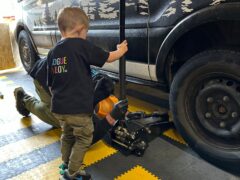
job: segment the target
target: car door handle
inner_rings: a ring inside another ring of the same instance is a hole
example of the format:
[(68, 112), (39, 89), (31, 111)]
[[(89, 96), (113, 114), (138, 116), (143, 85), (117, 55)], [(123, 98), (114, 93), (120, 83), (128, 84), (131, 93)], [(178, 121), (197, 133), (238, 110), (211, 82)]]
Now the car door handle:
[(22, 2), (24, 0), (17, 0), (18, 3)]

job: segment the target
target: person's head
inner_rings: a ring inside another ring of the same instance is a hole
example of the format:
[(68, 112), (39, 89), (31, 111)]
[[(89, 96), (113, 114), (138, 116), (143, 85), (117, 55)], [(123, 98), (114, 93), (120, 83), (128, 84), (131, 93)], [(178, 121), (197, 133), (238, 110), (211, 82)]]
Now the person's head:
[(89, 21), (88, 17), (84, 11), (79, 8), (75, 7), (66, 7), (59, 11), (57, 19), (59, 29), (63, 38), (72, 37), (77, 37), (81, 38), (86, 39), (87, 32), (89, 27)]

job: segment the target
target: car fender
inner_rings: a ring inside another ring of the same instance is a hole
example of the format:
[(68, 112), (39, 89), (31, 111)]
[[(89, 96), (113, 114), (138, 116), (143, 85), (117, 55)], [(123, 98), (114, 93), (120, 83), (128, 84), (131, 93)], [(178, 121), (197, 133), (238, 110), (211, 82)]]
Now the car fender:
[(156, 76), (159, 81), (164, 79), (162, 78), (165, 77), (165, 82), (167, 82), (166, 80), (165, 73), (165, 69), (167, 62), (167, 57), (175, 43), (185, 34), (196, 27), (207, 23), (224, 20), (229, 21), (229, 20), (233, 20), (240, 21), (240, 5), (239, 1), (234, 3), (226, 3), (218, 5), (208, 7), (197, 11), (193, 13), (186, 17), (174, 26), (174, 27), (168, 34), (164, 40), (160, 48), (157, 56), (156, 65)]

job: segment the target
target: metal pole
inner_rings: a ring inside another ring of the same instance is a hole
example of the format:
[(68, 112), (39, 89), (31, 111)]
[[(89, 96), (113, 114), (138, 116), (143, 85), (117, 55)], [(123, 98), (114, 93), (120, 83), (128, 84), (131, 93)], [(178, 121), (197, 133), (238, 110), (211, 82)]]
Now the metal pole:
[[(126, 77), (126, 69), (125, 54), (124, 56), (120, 58), (119, 67), (119, 74), (120, 92), (120, 100), (122, 100), (126, 98), (126, 89), (125, 85)], [(120, 0), (119, 8), (120, 18), (120, 22), (119, 20), (120, 26), (120, 43), (125, 40), (125, 1), (127, 0)]]

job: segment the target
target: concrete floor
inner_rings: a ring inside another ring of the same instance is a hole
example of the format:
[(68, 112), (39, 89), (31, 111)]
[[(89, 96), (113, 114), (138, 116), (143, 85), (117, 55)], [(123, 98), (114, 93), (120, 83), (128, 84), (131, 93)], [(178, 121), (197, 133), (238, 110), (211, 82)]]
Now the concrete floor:
[[(15, 87), (22, 86), (30, 95), (36, 95), (31, 79), (22, 69), (18, 69), (11, 72), (1, 72), (0, 77), (0, 90), (4, 95), (4, 99), (0, 101), (0, 180), (10, 179), (23, 180), (29, 179), (40, 180), (46, 179), (53, 180), (59, 178), (58, 166), (61, 162), (60, 157), (60, 146), (59, 141), (60, 133), (60, 129), (54, 129), (49, 125), (45, 124), (32, 114), (30, 117), (24, 118), (16, 111), (13, 91)], [(201, 180), (234, 180), (240, 178), (221, 169), (207, 162), (199, 157), (189, 148), (181, 137), (174, 129), (170, 129), (161, 136), (151, 142), (143, 157), (136, 157), (132, 155), (124, 155), (117, 149), (113, 148), (101, 141), (91, 147), (87, 153), (84, 162), (87, 167), (87, 171), (91, 173), (94, 180), (122, 179), (131, 180), (137, 179), (145, 180), (158, 179), (169, 180), (184, 180), (188, 179)], [(166, 112), (168, 107), (167, 98), (167, 94), (160, 93), (158, 90), (136, 85), (129, 84), (127, 91), (129, 95), (130, 107), (130, 111), (143, 110), (149, 112), (156, 110)], [(160, 104), (165, 108), (159, 108)]]

